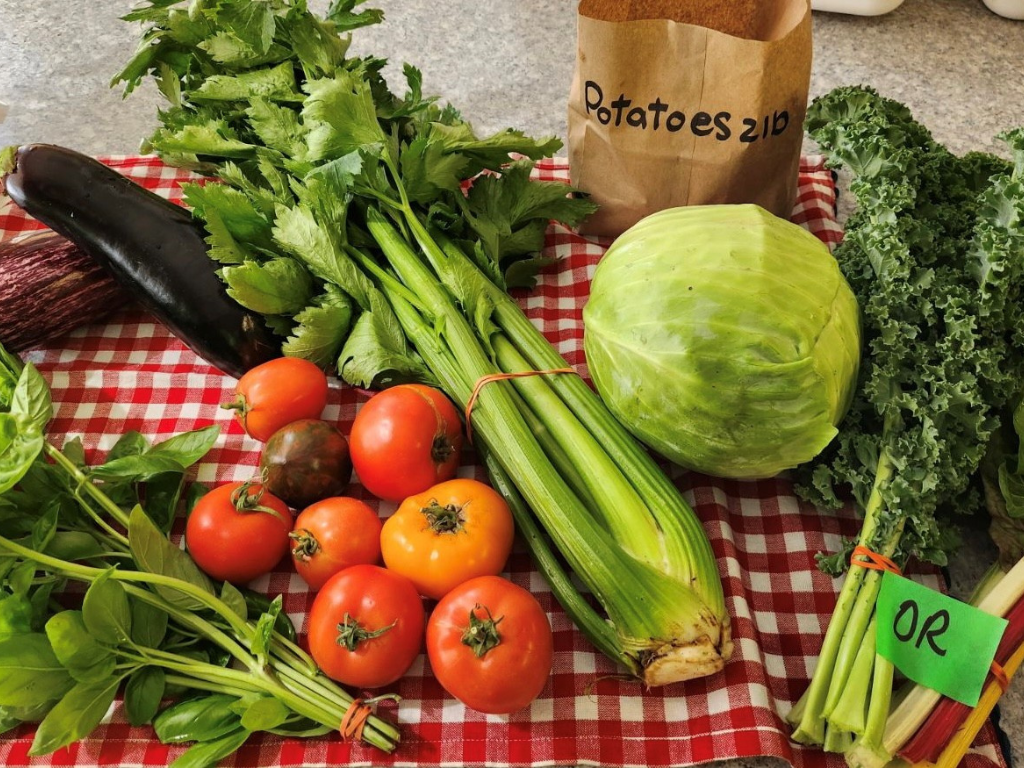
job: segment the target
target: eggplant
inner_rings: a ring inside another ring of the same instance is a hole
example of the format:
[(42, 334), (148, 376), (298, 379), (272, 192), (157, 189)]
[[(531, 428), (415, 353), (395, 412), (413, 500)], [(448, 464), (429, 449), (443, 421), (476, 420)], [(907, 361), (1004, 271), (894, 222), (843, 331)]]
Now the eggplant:
[(29, 144), (17, 149), (13, 169), (2, 178), (2, 187), (21, 209), (74, 243), (105, 269), (144, 307), (199, 356), (228, 375), (239, 377), (250, 368), (280, 355), (280, 345), (260, 317), (230, 299), (209, 255), (203, 228), (189, 211), (146, 189), (96, 159), (66, 148), (45, 144)]
[(51, 231), (43, 230), (0, 243), (0, 343), (11, 352), (21, 352), (57, 338), (85, 324), (99, 321), (116, 311), (133, 304), (127, 292), (101, 267), (74, 244)]

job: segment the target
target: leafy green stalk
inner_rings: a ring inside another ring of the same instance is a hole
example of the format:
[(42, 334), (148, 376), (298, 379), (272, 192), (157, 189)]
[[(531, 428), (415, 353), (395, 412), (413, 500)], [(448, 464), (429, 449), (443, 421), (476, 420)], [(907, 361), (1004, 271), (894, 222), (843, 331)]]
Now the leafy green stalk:
[[(977, 152), (958, 159), (937, 143), (904, 106), (863, 87), (844, 87), (816, 100), (809, 111), (808, 128), (835, 166), (844, 165), (855, 176), (850, 185), (858, 204), (835, 255), (861, 306), (865, 346), (859, 389), (837, 439), (819, 458), (801, 470), (800, 493), (821, 506), (841, 504), (839, 492), (848, 487), (864, 517), (859, 543), (904, 563), (912, 557), (941, 564), (956, 540), (949, 510), (970, 511), (979, 505), (973, 481), (1007, 402), (1017, 402), (1024, 373), (1024, 322), (1007, 307), (1018, 304), (1024, 287), (1024, 265), (1018, 256), (1024, 239), (1024, 184), (1016, 165)], [(790, 716), (796, 741), (843, 747), (850, 763), (883, 763), (888, 750), (881, 737), (890, 707), (892, 666), (860, 652), (873, 618), (878, 577), (854, 567), (846, 576), (810, 687)], [(832, 573), (842, 572), (850, 555), (847, 549), (821, 562)], [(1024, 155), (1024, 135), (1018, 130), (1004, 135), (1016, 158)], [(861, 723), (861, 711), (866, 713), (862, 731), (853, 741), (830, 734)]]
[[(5, 729), (27, 720), (40, 721), (30, 753), (46, 754), (90, 734), (121, 689), (129, 721), (142, 725), (162, 716), (161, 703), (172, 695), (167, 682), (200, 691), (216, 691), (231, 698), (231, 729), (202, 740), (191, 755), (219, 754), (259, 730), (277, 730), (287, 722), (310, 734), (338, 728), (353, 697), (322, 677), (307, 654), (275, 629), (281, 608), (280, 600), (270, 602), (253, 618), (244, 594), (228, 583), (216, 587), (138, 504), (139, 494), (168, 511), (164, 525), (169, 529), (187, 466), (202, 458), (217, 437), (217, 428), (199, 429), (151, 446), (138, 432), (122, 436), (101, 465), (87, 467), (80, 442), (70, 441), (63, 451), (35, 438), (43, 433), (52, 411), (48, 387), (39, 372), (0, 350), (0, 416), (8, 427), (0, 447), (0, 466), (7, 487), (0, 495), (0, 511), (15, 509), (18, 515), (0, 515), (0, 709)], [(390, 752), (399, 735), (392, 726), (373, 716), (364, 731), (364, 740)], [(51, 600), (54, 591), (70, 580), (88, 585), (78, 609), (64, 610)]]
[[(840, 667), (839, 661), (846, 636), (862, 639), (867, 625), (856, 626), (852, 622), (852, 617), (857, 613), (863, 620), (867, 611), (857, 606), (873, 607), (873, 600), (864, 600), (872, 591), (862, 591), (866, 580), (874, 578), (873, 572), (855, 566), (847, 573), (825, 635), (816, 670), (810, 685), (790, 717), (794, 727), (792, 738), (796, 741), (807, 744), (824, 744), (825, 738), (827, 713), (830, 696), (833, 703), (848, 685), (850, 666)], [(890, 481), (894, 468), (891, 460), (884, 453), (874, 474), (875, 484), (866, 506), (860, 541), (866, 546), (872, 546), (878, 520), (882, 510), (882, 487)], [(896, 542), (890, 542), (887, 548), (891, 554)], [(846, 658), (851, 661), (856, 660), (847, 653)]]

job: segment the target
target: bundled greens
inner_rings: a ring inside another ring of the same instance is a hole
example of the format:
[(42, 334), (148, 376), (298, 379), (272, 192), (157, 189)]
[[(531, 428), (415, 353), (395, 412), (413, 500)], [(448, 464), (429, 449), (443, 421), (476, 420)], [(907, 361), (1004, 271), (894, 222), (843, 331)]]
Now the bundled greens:
[[(87, 466), (85, 449), (77, 438), (59, 449), (46, 440), (45, 431), (52, 409), (49, 390), (39, 371), (0, 348), (0, 730), (9, 730), (24, 722), (39, 722), (30, 755), (47, 754), (88, 735), (107, 713), (118, 692), (122, 692), (126, 716), (133, 725), (152, 723), (161, 742), (195, 744), (179, 758), (178, 765), (209, 765), (235, 751), (257, 730), (293, 736), (321, 735), (338, 729), (353, 698), (320, 674), (312, 659), (295, 644), (295, 634), (278, 598), (272, 602), (226, 583), (215, 585), (167, 535), (186, 487), (186, 468), (206, 455), (219, 433), (214, 425), (152, 444), (136, 431), (123, 435), (99, 465)], [(398, 730), (374, 716), (363, 733), (364, 740), (390, 752), (397, 743)], [(86, 589), (63, 589), (70, 581), (85, 584)], [(194, 483), (185, 494), (194, 498)], [(177, 700), (163, 707), (165, 697)]]
[[(148, 24), (142, 47), (118, 78), (130, 90), (151, 73), (170, 103), (148, 143), (165, 161), (217, 175), (223, 184), (188, 185), (185, 199), (209, 231), (210, 256), (219, 262), (228, 293), (284, 335), (283, 351), (337, 370), (349, 384), (377, 388), (408, 380), (438, 385), (464, 408), (480, 380), (495, 373), (562, 370), (567, 366), (506, 291), (531, 284), (545, 260), (540, 251), (550, 219), (573, 225), (594, 208), (563, 184), (533, 179), (533, 164), (559, 148), (558, 140), (535, 141), (512, 129), (481, 139), (450, 105), (442, 108), (422, 95), (420, 72), (406, 65), (407, 93), (394, 96), (382, 76), (382, 59), (348, 57), (346, 31), (381, 19), (375, 11), (356, 12), (355, 0), (336, 2), (322, 19), (311, 14), (302, 0), (175, 2), (153, 0), (127, 17)], [(678, 491), (579, 377), (562, 373), (491, 382), (481, 390), (472, 414), (473, 435), (495, 483), (516, 510), (517, 522), (560, 602), (600, 649), (649, 683), (658, 685), (720, 670), (732, 649), (718, 566), (701, 524)], [(604, 609), (600, 611), (579, 593), (555, 549)]]
[[(977, 508), (980, 499), (974, 479), (1005, 407), (1017, 402), (1024, 379), (1024, 314), (1019, 313), (1024, 274), (1024, 129), (1003, 134), (1015, 158), (1014, 164), (977, 152), (958, 158), (936, 142), (904, 106), (865, 87), (844, 87), (812, 102), (806, 125), (834, 165), (848, 168), (857, 206), (835, 255), (860, 304), (865, 348), (859, 388), (835, 444), (803, 471), (802, 493), (820, 505), (837, 506), (848, 490), (865, 516), (858, 543), (904, 564), (911, 556), (941, 564), (954, 540), (947, 513)], [(846, 752), (850, 763), (886, 762), (882, 736), (890, 707), (893, 668), (874, 654), (874, 608), (880, 573), (853, 566), (846, 576), (811, 685), (791, 716), (796, 740)], [(850, 560), (849, 548), (823, 563), (836, 573)]]

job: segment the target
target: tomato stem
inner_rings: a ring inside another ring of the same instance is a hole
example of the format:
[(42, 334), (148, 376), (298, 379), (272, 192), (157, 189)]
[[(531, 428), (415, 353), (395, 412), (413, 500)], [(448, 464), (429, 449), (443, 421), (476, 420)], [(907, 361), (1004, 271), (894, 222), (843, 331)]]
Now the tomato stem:
[[(478, 604), (469, 613), (469, 625), (462, 636), (461, 642), (472, 649), (477, 658), (481, 658), (488, 652), (501, 643), (501, 636), (497, 629), (497, 625), (503, 620), (504, 616), (494, 619), (488, 607)], [(476, 610), (484, 610), (487, 614), (487, 619), (481, 620), (476, 614)]]
[(244, 394), (239, 393), (234, 400), (220, 404), (220, 408), (227, 410), (231, 410), (236, 411), (244, 426), (246, 416), (250, 409)]
[(340, 635), (335, 639), (337, 644), (343, 646), (350, 652), (354, 652), (361, 642), (381, 636), (397, 624), (397, 619), (389, 625), (373, 630), (366, 629), (346, 611), (342, 624), (336, 625)]
[(296, 542), (292, 550), (292, 554), (302, 562), (309, 562), (322, 548), (319, 542), (313, 533), (307, 529), (303, 528), (289, 533), (289, 538)]
[(444, 432), (440, 432), (433, 438), (431, 449), (431, 457), (434, 463), (439, 465), (445, 463), (454, 452), (455, 448), (452, 442)]
[(462, 505), (450, 504), (442, 506), (435, 500), (431, 500), (427, 506), (421, 508), (421, 511), (427, 519), (430, 528), (437, 533), (454, 533), (461, 530), (465, 521), (462, 511)]
[[(253, 480), (249, 480), (244, 482), (231, 493), (230, 500), (237, 512), (244, 514), (260, 512), (270, 514), (290, 526), (291, 521), (274, 508), (260, 504), (266, 489)], [(249, 489), (256, 484), (259, 489), (254, 493), (250, 494)]]

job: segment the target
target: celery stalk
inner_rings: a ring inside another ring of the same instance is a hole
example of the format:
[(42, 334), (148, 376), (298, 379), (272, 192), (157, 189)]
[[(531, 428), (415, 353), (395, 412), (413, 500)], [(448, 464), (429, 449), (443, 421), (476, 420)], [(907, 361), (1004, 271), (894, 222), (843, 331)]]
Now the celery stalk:
[[(631, 481), (625, 467), (618, 467), (597, 434), (592, 434), (549, 385), (555, 380), (575, 376), (553, 376), (494, 382), (481, 389), (472, 417), (475, 437), (483, 442), (495, 467), (508, 478), (573, 571), (599, 601), (614, 630), (614, 643), (590, 621), (588, 634), (597, 637), (602, 651), (642, 675), (647, 684), (659, 684), (705, 675), (720, 669), (732, 648), (723, 599), (710, 605), (690, 582), (679, 578), (679, 570), (663, 568), (678, 551), (686, 554), (683, 573), (711, 574), (718, 589), (700, 584), (713, 595), (721, 595), (721, 585), (707, 538), (694, 515), (695, 528), (670, 515), (663, 526), (653, 507), (659, 499), (644, 498)], [(477, 379), (501, 370), (528, 365), (515, 350), (517, 339), (481, 338), (442, 283), (449, 257), (408, 208), (405, 221), (419, 254), (386, 217), (371, 208), (366, 211), (366, 224), (398, 280), (418, 296), (417, 307), (388, 279), (379, 282), (408, 338), (449, 395), (464, 408)], [(540, 420), (545, 441), (550, 436), (575, 469), (570, 478), (563, 477), (545, 451), (532, 420)], [(683, 539), (696, 530), (700, 534), (693, 543)], [(579, 495), (572, 486), (581, 482), (586, 492)], [(578, 604), (566, 609), (581, 616)], [(680, 496), (674, 506), (687, 508)]]

